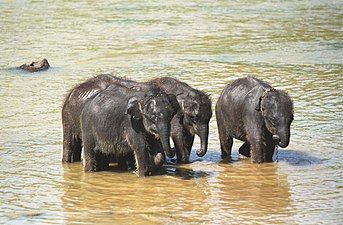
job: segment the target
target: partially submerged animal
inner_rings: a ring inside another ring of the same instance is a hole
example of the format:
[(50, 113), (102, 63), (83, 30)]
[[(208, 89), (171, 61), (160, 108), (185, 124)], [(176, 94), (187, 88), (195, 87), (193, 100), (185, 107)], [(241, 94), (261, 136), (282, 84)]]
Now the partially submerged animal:
[(43, 71), (49, 69), (50, 66), (47, 59), (45, 58), (41, 59), (37, 61), (34, 61), (21, 65), (19, 68), (26, 71), (30, 72), (34, 72)]

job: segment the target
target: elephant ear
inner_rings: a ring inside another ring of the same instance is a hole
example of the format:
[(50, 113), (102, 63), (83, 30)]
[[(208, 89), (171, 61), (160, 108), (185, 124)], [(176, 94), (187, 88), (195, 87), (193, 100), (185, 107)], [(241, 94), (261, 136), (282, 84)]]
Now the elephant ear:
[(138, 98), (135, 96), (133, 97), (131, 97), (128, 101), (127, 106), (125, 111), (125, 115), (129, 114), (130, 115), (135, 119), (138, 120), (142, 119), (142, 112)]
[(265, 91), (264, 88), (260, 87), (256, 87), (251, 91), (254, 97), (253, 102), (255, 105), (255, 110), (257, 111), (261, 111), (261, 104), (262, 96)]
[(169, 94), (167, 95), (169, 100), (171, 104), (175, 110), (175, 112), (179, 112), (180, 110), (181, 109), (176, 97), (174, 94)]

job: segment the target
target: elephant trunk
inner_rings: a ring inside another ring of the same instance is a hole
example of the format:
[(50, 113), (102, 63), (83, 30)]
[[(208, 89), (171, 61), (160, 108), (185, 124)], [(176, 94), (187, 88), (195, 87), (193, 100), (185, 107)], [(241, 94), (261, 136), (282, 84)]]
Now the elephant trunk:
[(208, 143), (209, 129), (208, 125), (203, 125), (205, 126), (200, 126), (197, 133), (200, 138), (201, 148), (196, 152), (197, 156), (202, 157), (207, 153)]
[(278, 143), (277, 143), (280, 147), (285, 148), (289, 145), (290, 137), (290, 129), (282, 129), (284, 130), (279, 130), (277, 135), (273, 135), (273, 139), (274, 141), (274, 136), (278, 136), (279, 138), (279, 139)]
[(275, 145), (278, 145), (280, 141), (280, 139), (279, 135), (275, 134), (271, 136), (273, 137), (272, 138)]
[(170, 133), (170, 125), (162, 124), (163, 125), (158, 125), (157, 128), (160, 135), (160, 140), (163, 148), (166, 153), (166, 154), (169, 158), (173, 158), (175, 155), (175, 151), (172, 150), (170, 144), (170, 137), (169, 139)]

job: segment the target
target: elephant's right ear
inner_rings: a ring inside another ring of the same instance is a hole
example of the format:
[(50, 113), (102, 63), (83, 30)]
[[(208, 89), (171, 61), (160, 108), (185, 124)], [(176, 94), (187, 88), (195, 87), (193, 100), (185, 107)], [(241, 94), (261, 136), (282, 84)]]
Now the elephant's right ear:
[(171, 104), (177, 113), (179, 110), (180, 112), (180, 108), (181, 109), (179, 104), (175, 95), (171, 94), (169, 94), (167, 95), (169, 100)]
[(256, 87), (258, 88), (254, 88), (252, 91), (256, 92), (254, 94), (254, 99), (253, 101), (255, 105), (255, 110), (257, 111), (261, 111), (261, 104), (262, 96), (265, 90), (261, 87)]
[(134, 96), (135, 97), (131, 97), (128, 101), (127, 106), (125, 111), (125, 115), (130, 114), (134, 119), (139, 120), (142, 118), (142, 112), (138, 98)]

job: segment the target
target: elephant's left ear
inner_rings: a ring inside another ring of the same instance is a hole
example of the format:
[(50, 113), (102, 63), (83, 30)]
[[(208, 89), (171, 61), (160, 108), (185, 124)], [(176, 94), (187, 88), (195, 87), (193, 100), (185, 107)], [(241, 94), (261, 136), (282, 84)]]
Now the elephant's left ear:
[(254, 100), (253, 101), (255, 105), (255, 110), (257, 111), (261, 111), (261, 104), (262, 96), (265, 90), (261, 87), (257, 87), (255, 88), (251, 91), (256, 93), (253, 93), (254, 97)]
[(128, 100), (127, 106), (125, 111), (125, 115), (129, 114), (130, 115), (135, 119), (138, 120), (142, 119), (142, 112), (138, 98), (134, 96)]

